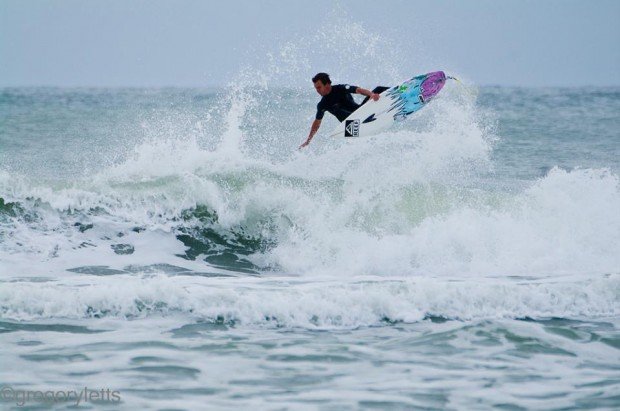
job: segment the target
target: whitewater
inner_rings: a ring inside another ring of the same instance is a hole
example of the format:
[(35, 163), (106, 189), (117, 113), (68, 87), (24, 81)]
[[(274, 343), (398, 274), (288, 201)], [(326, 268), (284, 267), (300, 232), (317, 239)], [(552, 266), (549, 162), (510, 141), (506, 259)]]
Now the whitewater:
[[(306, 57), (301, 44), (335, 37), (323, 33), (286, 45), (262, 67), (243, 69), (227, 87), (214, 89), (120, 89), (6, 88), (0, 91), (0, 334), (2, 343), (0, 381), (14, 390), (114, 389), (121, 401), (95, 401), (97, 407), (148, 409), (248, 408), (271, 409), (612, 409), (620, 405), (620, 88), (518, 88), (449, 84), (431, 105), (383, 134), (363, 139), (326, 139), (336, 120), (327, 119), (309, 148), (297, 150), (307, 134), (318, 99), (309, 80), (320, 54)], [(370, 87), (416, 75), (388, 67), (353, 71), (334, 63), (332, 77)], [(354, 25), (338, 40), (350, 47), (368, 45), (360, 59), (377, 54), (376, 39)], [(307, 77), (307, 87), (284, 87), (288, 80)], [(71, 408), (71, 401), (54, 401), (55, 408)], [(339, 42), (326, 51), (346, 53)], [(419, 67), (422, 72), (447, 67)]]

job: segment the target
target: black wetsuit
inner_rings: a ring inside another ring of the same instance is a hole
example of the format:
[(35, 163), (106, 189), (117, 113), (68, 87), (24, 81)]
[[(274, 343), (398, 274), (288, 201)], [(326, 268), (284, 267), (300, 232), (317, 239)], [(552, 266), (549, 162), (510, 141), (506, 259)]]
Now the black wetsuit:
[[(323, 117), (326, 110), (332, 114), (341, 122), (368, 100), (368, 96), (361, 104), (355, 102), (351, 95), (356, 92), (357, 86), (340, 84), (338, 85), (332, 85), (330, 93), (321, 99), (317, 106), (317, 111), (315, 119), (321, 120)], [(387, 87), (377, 87), (372, 91), (375, 93), (379, 93), (387, 89)]]
[(334, 115), (341, 122), (360, 106), (360, 105), (353, 100), (351, 94), (355, 93), (357, 86), (338, 84), (340, 85), (332, 85), (330, 93), (325, 96), (323, 96), (317, 106), (316, 119), (322, 119), (324, 115), (325, 111), (327, 111)]

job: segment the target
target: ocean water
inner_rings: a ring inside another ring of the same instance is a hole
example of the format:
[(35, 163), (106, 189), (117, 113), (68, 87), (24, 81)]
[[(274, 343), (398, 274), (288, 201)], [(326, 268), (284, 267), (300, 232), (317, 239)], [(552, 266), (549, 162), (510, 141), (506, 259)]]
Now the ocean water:
[(250, 87), (239, 84), (219, 89), (174, 89), (5, 88), (0, 90), (0, 318), (2, 409), (73, 408), (82, 389), (98, 395), (80, 399), (79, 407), (94, 409), (513, 409), (618, 409), (620, 401), (620, 88), (522, 88), (462, 86), (451, 81), (429, 106), (387, 132), (367, 139), (326, 139), (336, 120), (327, 117), (319, 134), (305, 151), (296, 148), (306, 138), (318, 99), (312, 88)]

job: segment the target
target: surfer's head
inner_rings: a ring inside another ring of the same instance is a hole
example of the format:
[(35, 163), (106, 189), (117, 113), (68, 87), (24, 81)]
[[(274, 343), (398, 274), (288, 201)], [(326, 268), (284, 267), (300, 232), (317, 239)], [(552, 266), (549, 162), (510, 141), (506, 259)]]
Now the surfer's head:
[(318, 94), (322, 96), (328, 95), (331, 91), (331, 81), (329, 75), (322, 72), (315, 75), (312, 79), (315, 88)]

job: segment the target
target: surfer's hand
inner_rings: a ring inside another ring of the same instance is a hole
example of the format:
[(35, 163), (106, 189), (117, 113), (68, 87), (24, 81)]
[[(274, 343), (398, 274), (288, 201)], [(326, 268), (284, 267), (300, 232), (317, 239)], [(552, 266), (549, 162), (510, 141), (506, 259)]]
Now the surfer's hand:
[(370, 97), (373, 101), (375, 101), (379, 100), (380, 96), (379, 94), (373, 93), (372, 93)]
[(300, 149), (307, 146), (310, 142), (310, 140), (307, 140), (299, 146), (299, 150)]

